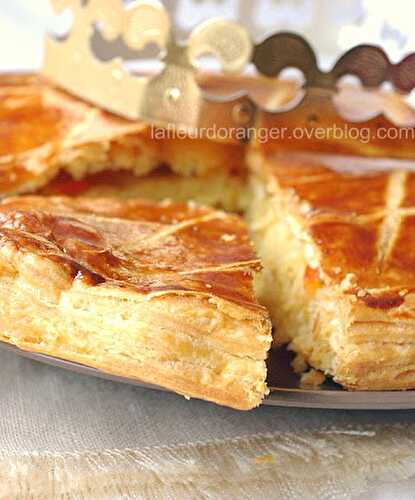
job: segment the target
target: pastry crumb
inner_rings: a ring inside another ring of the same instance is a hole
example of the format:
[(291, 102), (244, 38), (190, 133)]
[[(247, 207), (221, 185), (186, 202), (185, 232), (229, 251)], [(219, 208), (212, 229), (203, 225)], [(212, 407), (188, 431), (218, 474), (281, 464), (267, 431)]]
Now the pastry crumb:
[(292, 367), (295, 373), (300, 374), (306, 371), (307, 367), (308, 367), (307, 363), (302, 355), (298, 354), (297, 354), (291, 363), (291, 367)]
[(323, 384), (325, 382), (326, 378), (323, 372), (313, 369), (311, 369), (311, 370), (305, 373), (301, 376), (301, 380), (300, 383), (301, 387), (306, 387), (310, 388), (311, 387), (316, 388)]

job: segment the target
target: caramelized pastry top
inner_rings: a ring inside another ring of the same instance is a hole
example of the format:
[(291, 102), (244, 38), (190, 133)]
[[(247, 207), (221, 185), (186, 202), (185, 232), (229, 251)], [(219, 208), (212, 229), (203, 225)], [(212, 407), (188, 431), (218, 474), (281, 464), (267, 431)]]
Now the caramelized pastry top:
[(237, 144), (217, 143), (206, 140), (181, 137), (176, 139), (145, 124), (126, 120), (99, 109), (53, 86), (38, 76), (0, 75), (0, 194), (17, 194), (39, 190), (62, 171), (68, 172), (78, 181), (88, 174), (111, 170), (128, 170), (137, 175), (144, 175), (164, 164), (184, 175), (192, 175), (197, 167), (203, 172), (220, 167), (239, 174), (243, 171), (243, 147)]
[[(403, 302), (403, 297), (415, 288), (415, 173), (407, 169), (394, 168), (397, 164), (391, 159), (387, 170), (380, 169), (375, 159), (368, 161), (368, 165), (357, 165), (353, 168), (342, 168), (330, 157), (307, 155), (281, 155), (264, 164), (268, 175), (277, 181), (280, 187), (290, 191), (300, 203), (301, 215), (305, 221), (305, 229), (311, 237), (317, 251), (318, 269), (326, 279), (341, 285), (344, 290), (354, 293), (369, 306), (377, 308), (388, 308), (398, 306)], [(354, 159), (350, 158), (349, 163), (353, 164)]]
[(90, 141), (107, 140), (115, 136), (137, 132), (145, 128), (143, 124), (129, 122), (95, 108), (82, 101), (54, 88), (35, 76), (24, 76), (2, 75), (0, 81), (0, 193), (15, 192), (19, 187), (42, 175), (48, 180), (56, 167), (56, 156), (65, 145), (76, 145)]
[(257, 304), (252, 288), (252, 275), (260, 266), (248, 237), (244, 223), (241, 218), (221, 212), (186, 204), (154, 203), (147, 201), (117, 201), (113, 199), (90, 199), (55, 197), (47, 198), (32, 196), (5, 199), (0, 205), (0, 245), (11, 244), (16, 250), (27, 251), (59, 263), (76, 279), (88, 280), (89, 284), (104, 286), (108, 282), (116, 286), (132, 288), (142, 294), (157, 293), (189, 293), (221, 298), (265, 314), (265, 310)]

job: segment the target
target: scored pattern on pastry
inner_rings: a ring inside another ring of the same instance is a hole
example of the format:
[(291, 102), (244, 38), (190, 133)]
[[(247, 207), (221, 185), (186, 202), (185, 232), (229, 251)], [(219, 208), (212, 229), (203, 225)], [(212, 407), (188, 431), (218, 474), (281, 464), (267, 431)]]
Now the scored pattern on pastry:
[(164, 228), (148, 237), (143, 240), (148, 243), (158, 240), (178, 232), (189, 228), (192, 226), (196, 227), (199, 224), (210, 221), (219, 217), (217, 213), (212, 213), (199, 217), (186, 220), (182, 222), (173, 223), (170, 227)]
[(99, 200), (26, 197), (22, 199), (5, 199), (1, 207), (0, 218), (0, 236), (3, 241), (12, 241), (19, 247), (32, 249), (39, 255), (56, 259), (67, 265), (74, 266), (74, 275), (80, 270), (86, 276), (99, 277), (98, 281), (117, 283), (147, 292), (193, 292), (219, 295), (232, 301), (258, 307), (249, 286), (251, 273), (260, 268), (260, 263), (238, 217), (207, 209), (166, 203), (158, 206), (149, 202), (112, 202), (116, 209), (107, 213), (99, 211)]
[[(234, 211), (240, 211), (239, 206), (232, 206), (244, 199), (245, 173), (243, 158), (244, 147), (240, 144), (210, 141), (206, 138), (189, 139), (158, 129), (153, 129), (145, 123), (127, 121), (98, 109), (55, 88), (38, 77), (22, 76), (3, 76), (0, 81), (0, 196), (33, 192), (43, 189), (42, 194), (140, 197), (162, 199), (169, 197), (177, 198), (181, 201), (198, 198), (201, 203), (216, 205), (215, 198), (226, 200), (221, 206)], [(163, 182), (156, 183), (156, 174)]]
[[(372, 224), (379, 224), (377, 230), (376, 255), (375, 260), (380, 281), (382, 281), (382, 275), (387, 269), (398, 239), (403, 229), (404, 222), (407, 217), (415, 215), (415, 207), (403, 207), (407, 190), (407, 184), (410, 174), (404, 171), (392, 171), (388, 176), (385, 188), (385, 203), (384, 208), (379, 208), (368, 214), (346, 214), (336, 213), (331, 215), (330, 218), (350, 224), (355, 224), (363, 228), (370, 226)], [(316, 220), (312, 222), (312, 225), (319, 223), (320, 218), (317, 214)], [(365, 207), (365, 202), (363, 198), (361, 205)], [(357, 240), (356, 245), (361, 244)]]
[(391, 160), (389, 170), (375, 170), (376, 162), (374, 161), (371, 169), (354, 169), (352, 172), (336, 168), (329, 168), (312, 157), (309, 161), (298, 160), (296, 165), (288, 154), (285, 159), (280, 157), (277, 165), (270, 165), (270, 172), (274, 175), (282, 188), (292, 190), (308, 207), (307, 224), (310, 235), (320, 256), (321, 269), (335, 282), (340, 283), (349, 275), (355, 277), (355, 282), (351, 289), (356, 289), (379, 291), (385, 289), (413, 289), (415, 281), (415, 257), (410, 246), (414, 244), (415, 214), (414, 198), (415, 174), (408, 169), (399, 169), (399, 164)]
[(398, 236), (400, 230), (403, 214), (400, 206), (404, 199), (406, 182), (407, 176), (407, 172), (398, 171), (390, 174), (386, 194), (385, 214), (383, 218), (383, 222), (379, 230), (378, 249), (378, 253), (379, 271), (381, 272), (391, 253), (395, 242)]
[(0, 303), (3, 314), (0, 318), (0, 341), (12, 343), (20, 348), (74, 361), (114, 374), (162, 386), (189, 397), (199, 397), (242, 409), (248, 409), (258, 405), (267, 392), (265, 359), (271, 340), (271, 327), (266, 309), (257, 302), (253, 288), (253, 275), (260, 266), (248, 237), (246, 226), (240, 217), (190, 203), (157, 203), (144, 200), (118, 200), (114, 198), (79, 198), (23, 196), (3, 200), (0, 204)]

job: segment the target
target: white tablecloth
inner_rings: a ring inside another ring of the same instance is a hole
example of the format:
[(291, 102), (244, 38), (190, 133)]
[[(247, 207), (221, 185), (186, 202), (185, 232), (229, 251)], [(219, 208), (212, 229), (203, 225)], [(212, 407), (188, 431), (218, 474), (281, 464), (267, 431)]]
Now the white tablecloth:
[(196, 400), (187, 401), (183, 397), (79, 375), (22, 358), (12, 353), (0, 351), (0, 498), (43, 498), (59, 498), (59, 494), (71, 494), (70, 498), (120, 498), (123, 493), (128, 498), (274, 498), (280, 499), (315, 498), (339, 499), (356, 498), (365, 493), (362, 498), (414, 498), (413, 482), (406, 482), (415, 472), (415, 411), (376, 412), (364, 411), (354, 412), (262, 407), (250, 412), (240, 412)]

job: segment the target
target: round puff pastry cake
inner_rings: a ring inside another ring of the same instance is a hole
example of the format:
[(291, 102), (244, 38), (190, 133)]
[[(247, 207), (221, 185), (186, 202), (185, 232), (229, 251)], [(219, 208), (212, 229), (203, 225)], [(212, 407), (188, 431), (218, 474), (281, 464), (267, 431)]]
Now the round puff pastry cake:
[[(397, 159), (414, 157), (411, 135), (396, 141), (380, 139), (377, 130), (395, 131), (389, 117), (401, 122), (414, 120), (414, 113), (396, 94), (366, 93), (345, 100), (355, 112), (369, 98), (373, 109), (383, 109), (384, 114), (360, 121), (355, 130), (369, 133), (368, 141), (330, 137), (320, 140), (311, 133), (316, 127), (328, 132), (334, 125), (343, 130), (347, 123), (324, 96), (318, 96), (311, 113), (306, 101), (290, 113), (258, 113), (257, 126), (269, 131), (276, 127), (290, 136), (296, 128), (304, 129), (304, 138), (254, 141), (247, 147), (198, 139), (152, 138), (150, 126), (116, 117), (58, 90), (37, 77), (0, 77), (0, 194), (4, 196), (34, 191), (46, 196), (9, 199), (1, 205), (1, 306), (5, 313), (0, 320), (3, 339), (25, 348), (63, 357), (167, 387), (187, 395), (201, 397), (239, 408), (250, 408), (258, 404), (266, 391), (264, 361), (270, 340), (267, 312), (255, 302), (251, 277), (260, 266), (248, 241), (243, 223), (236, 217), (197, 207), (95, 199), (47, 198), (57, 194), (99, 196), (192, 199), (236, 211), (247, 210), (250, 228), (265, 268), (257, 280), (260, 301), (270, 309), (278, 343), (286, 343), (299, 354), (295, 365), (315, 367), (350, 389), (415, 389), (413, 243), (411, 238), (415, 184), (410, 165)], [(354, 168), (337, 168), (343, 161)], [(244, 169), (246, 152), (250, 169)]]
[(258, 405), (267, 392), (265, 359), (271, 342), (271, 327), (266, 309), (258, 304), (253, 291), (253, 275), (261, 268), (248, 237), (244, 223), (239, 217), (192, 205), (104, 199), (23, 196), (4, 200), (0, 206), (0, 339), (22, 348), (78, 362), (115, 374), (162, 386), (187, 396), (202, 398), (240, 409), (249, 409)]

